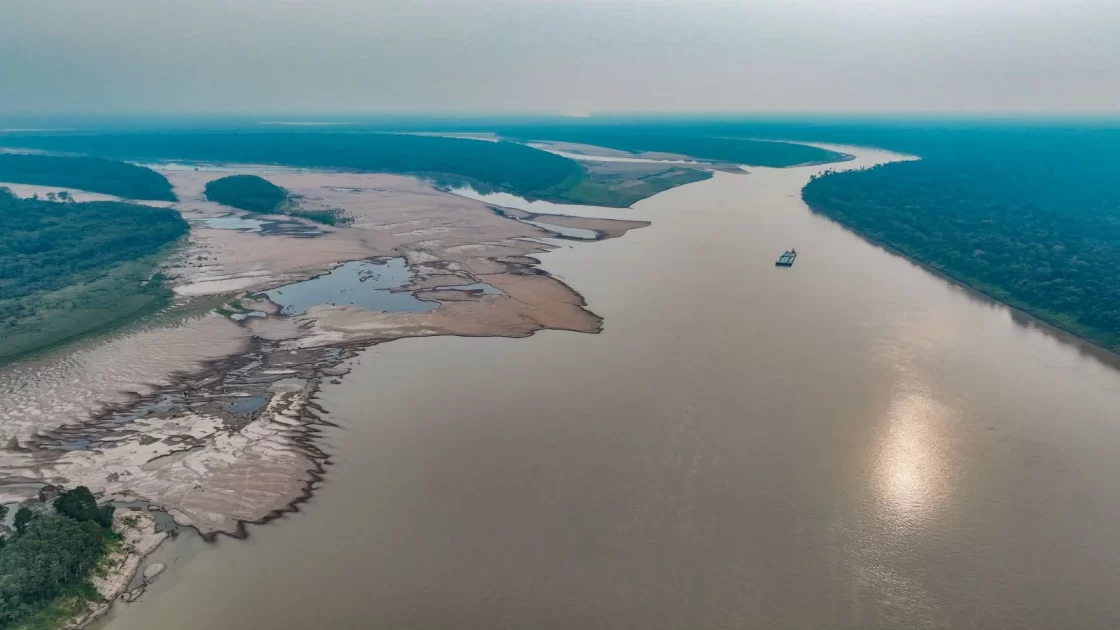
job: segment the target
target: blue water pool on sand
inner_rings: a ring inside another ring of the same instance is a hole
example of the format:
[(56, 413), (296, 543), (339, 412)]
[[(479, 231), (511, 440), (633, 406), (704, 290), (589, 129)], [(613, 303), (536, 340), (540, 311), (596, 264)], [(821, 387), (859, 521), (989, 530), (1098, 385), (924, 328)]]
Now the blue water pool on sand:
[(425, 312), (438, 307), (438, 303), (419, 300), (410, 291), (391, 291), (405, 285), (412, 280), (412, 274), (403, 258), (392, 258), (382, 261), (351, 261), (340, 266), (328, 273), (313, 279), (284, 286), (264, 293), (269, 299), (281, 307), (281, 312), (286, 315), (304, 314), (315, 305), (348, 306), (357, 306), (372, 310), (390, 312)]
[(208, 227), (216, 229), (235, 230), (250, 232), (260, 232), (266, 222), (260, 220), (244, 218), (239, 216), (225, 216), (213, 218), (203, 219), (203, 223)]

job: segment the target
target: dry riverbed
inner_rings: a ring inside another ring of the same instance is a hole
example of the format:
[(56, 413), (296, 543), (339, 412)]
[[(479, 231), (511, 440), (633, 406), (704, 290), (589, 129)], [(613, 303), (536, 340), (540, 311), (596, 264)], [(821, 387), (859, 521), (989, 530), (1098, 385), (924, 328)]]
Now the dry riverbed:
[[(356, 349), (404, 337), (443, 335), (523, 337), (544, 329), (597, 333), (602, 323), (576, 291), (538, 269), (532, 256), (553, 248), (554, 239), (596, 240), (621, 236), (643, 222), (537, 215), (490, 205), (445, 192), (415, 178), (391, 175), (325, 172), (251, 166), (196, 167), (164, 166), (181, 202), (174, 205), (192, 225), (190, 243), (165, 263), (163, 270), (177, 294), (179, 318), (84, 343), (0, 370), (0, 502), (32, 497), (44, 484), (87, 487), (117, 501), (145, 499), (209, 539), (219, 534), (243, 536), (245, 523), (261, 523), (293, 508), (311, 493), (331, 456), (316, 444), (316, 431), (330, 420), (314, 401), (321, 382), (342, 378)], [(254, 172), (289, 190), (305, 209), (341, 210), (353, 223), (338, 227), (318, 225), (291, 216), (255, 216), (205, 200), (202, 193), (206, 182), (236, 172)], [(15, 190), (25, 197), (58, 189), (24, 186)], [(376, 308), (378, 298), (405, 308)], [(351, 270), (358, 274), (346, 284), (336, 284)]]

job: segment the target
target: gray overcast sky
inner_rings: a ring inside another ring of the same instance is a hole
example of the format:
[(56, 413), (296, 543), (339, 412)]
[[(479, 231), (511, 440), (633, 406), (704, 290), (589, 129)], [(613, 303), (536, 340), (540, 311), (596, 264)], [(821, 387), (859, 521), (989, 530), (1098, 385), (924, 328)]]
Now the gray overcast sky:
[(570, 113), (620, 111), (1120, 113), (1120, 0), (417, 0), (0, 0), (0, 113), (92, 112), (370, 112), (515, 112)]

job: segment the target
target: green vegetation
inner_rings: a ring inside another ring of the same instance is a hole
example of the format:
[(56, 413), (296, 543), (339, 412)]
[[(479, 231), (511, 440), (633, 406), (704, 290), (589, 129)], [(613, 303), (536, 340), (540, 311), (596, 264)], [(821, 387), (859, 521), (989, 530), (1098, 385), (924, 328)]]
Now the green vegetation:
[[(573, 160), (520, 144), (395, 133), (301, 131), (281, 132), (248, 131), (239, 133), (219, 132), (197, 133), (113, 133), (93, 134), (4, 136), (4, 145), (25, 148), (77, 152), (120, 159), (149, 160), (171, 159), (222, 162), (269, 164), (407, 174), (468, 185), (482, 191), (503, 191), (534, 199), (625, 207), (640, 199), (683, 182), (695, 181), (710, 176), (691, 169), (678, 169), (671, 177), (655, 177), (634, 187), (625, 179), (605, 177)], [(693, 138), (690, 146), (652, 147), (657, 150), (692, 148), (702, 143), (714, 152), (722, 143), (732, 146), (727, 155), (750, 158), (746, 162), (777, 165), (829, 159), (839, 155), (809, 147), (779, 143)], [(333, 212), (295, 210), (291, 214), (329, 224), (336, 224), (343, 215)]]
[(55, 501), (53, 507), (57, 513), (77, 521), (94, 521), (106, 528), (112, 528), (113, 505), (98, 506), (94, 497), (87, 487), (81, 486), (73, 490), (62, 494)]
[(429, 176), (448, 174), (497, 189), (534, 197), (565, 182), (574, 183), (583, 175), (579, 163), (519, 144), (388, 133), (293, 132), (211, 133), (119, 133), (72, 135), (6, 135), (2, 140), (6, 146), (82, 153), (120, 159), (172, 159), (332, 168)]
[(678, 118), (558, 120), (528, 125), (489, 123), (482, 127), (461, 123), (443, 126), (444, 131), (492, 131), (507, 137), (591, 143), (625, 150), (669, 151), (705, 158), (750, 163), (750, 156), (726, 153), (735, 145), (730, 139), (822, 142), (883, 148), (920, 156), (922, 161), (894, 163), (866, 171), (837, 174), (815, 180), (803, 192), (813, 209), (993, 297), (1101, 345), (1120, 350), (1120, 187), (1113, 185), (1120, 167), (1120, 125), (1116, 120), (1034, 121), (883, 119), (806, 119)]
[(331, 209), (311, 210), (294, 207), (287, 210), (286, 214), (327, 225), (335, 226), (340, 225), (347, 225), (353, 222), (353, 218), (340, 209)]
[(115, 202), (59, 203), (34, 199), (20, 199), (0, 188), (0, 361), (106, 327), (163, 305), (169, 296), (158, 275), (152, 276), (158, 256), (188, 231), (188, 226), (174, 210)]
[(124, 198), (175, 201), (170, 184), (165, 177), (150, 169), (131, 164), (98, 158), (0, 153), (0, 182), (64, 187), (112, 195)]
[[(688, 138), (806, 141), (877, 147), (920, 156), (922, 161), (895, 163), (864, 171), (835, 174), (814, 181), (802, 193), (812, 209), (988, 295), (1098, 344), (1120, 351), (1120, 188), (1113, 184), (1120, 169), (1120, 125), (1116, 120), (1030, 121), (883, 119), (753, 119), (680, 117), (653, 119), (610, 119), (530, 125), (488, 125), (486, 129), (510, 137), (587, 142), (623, 149), (673, 151), (711, 159), (728, 159), (728, 155), (680, 146)], [(468, 124), (447, 130), (474, 131)]]
[(233, 175), (214, 180), (206, 184), (205, 195), (211, 201), (252, 212), (267, 214), (278, 212), (288, 200), (288, 193), (283, 189), (260, 177), (252, 175)]
[(27, 525), (34, 517), (33, 513), (26, 507), (21, 507), (15, 514), (13, 525), (17, 534), (21, 534), (25, 533)]
[(663, 191), (682, 185), (711, 178), (711, 172), (688, 168), (670, 167), (650, 172), (646, 164), (632, 173), (623, 166), (615, 164), (605, 168), (590, 162), (586, 167), (586, 175), (573, 186), (561, 189), (545, 199), (562, 203), (572, 203), (610, 207), (628, 207), (636, 202)]
[[(806, 141), (879, 147), (921, 156), (922, 161), (890, 164), (874, 169), (819, 178), (803, 194), (812, 207), (869, 237), (1001, 300), (1102, 345), (1120, 350), (1120, 186), (1112, 184), (1120, 167), (1120, 129), (1114, 121), (1034, 122), (880, 119), (756, 120), (712, 118), (551, 120), (530, 124), (499, 120), (397, 125), (392, 131), (496, 132), (504, 137), (586, 143), (626, 150), (677, 153), (709, 160), (768, 166), (783, 166), (843, 159), (842, 154), (788, 143)], [(643, 178), (604, 170), (516, 144), (387, 133), (384, 125), (378, 132), (301, 132), (115, 133), (60, 136), (5, 136), (5, 145), (137, 159), (180, 159), (267, 163), (414, 174), (488, 191), (505, 191), (532, 198), (623, 207), (654, 193), (707, 175), (687, 168)]]
[(833, 174), (813, 180), (803, 191), (803, 197), (814, 210), (982, 292), (1077, 335), (1120, 351), (1120, 189), (1113, 184), (1120, 161), (1120, 130), (991, 127), (979, 129), (942, 129), (937, 138), (917, 130), (891, 135), (876, 127), (873, 136), (926, 156), (922, 161), (895, 163), (861, 171)]
[(260, 177), (252, 175), (234, 175), (211, 181), (206, 185), (205, 192), (207, 198), (218, 203), (252, 212), (267, 214), (282, 213), (331, 226), (349, 224), (353, 219), (339, 209), (304, 209), (299, 207), (297, 199), (290, 197), (286, 190)]
[(41, 504), (34, 510), (24, 506), (18, 512), (19, 525), (12, 541), (0, 547), (0, 628), (44, 627), (47, 621), (61, 620), (83, 610), (87, 601), (96, 600), (98, 595), (89, 582), (90, 575), (109, 546), (119, 538), (111, 530), (112, 506), (98, 507), (88, 488), (80, 487), (63, 494), (55, 501), (53, 514)]

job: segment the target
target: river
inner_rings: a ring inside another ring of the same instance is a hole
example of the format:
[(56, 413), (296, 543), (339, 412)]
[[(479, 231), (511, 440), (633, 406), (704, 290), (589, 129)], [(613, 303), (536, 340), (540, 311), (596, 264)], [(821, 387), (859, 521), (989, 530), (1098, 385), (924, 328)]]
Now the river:
[[(543, 256), (543, 267), (577, 289), (605, 322), (598, 336), (549, 331), (524, 339), (438, 337), (391, 342), (365, 351), (342, 383), (326, 385), (318, 398), (339, 426), (323, 434), (324, 449), (335, 454), (325, 480), (299, 512), (210, 547), (190, 538), (176, 543), (179, 559), (137, 604), (119, 606), (101, 628), (111, 630), (370, 628), (387, 630), (821, 628), (1114, 628), (1120, 620), (1120, 373), (1090, 351), (864, 241), (804, 207), (798, 191), (821, 166), (715, 176), (641, 201), (628, 215), (653, 224), (614, 240), (563, 247)], [(793, 269), (775, 268), (773, 259), (792, 246), (800, 253)], [(883, 156), (860, 150), (857, 165)]]

